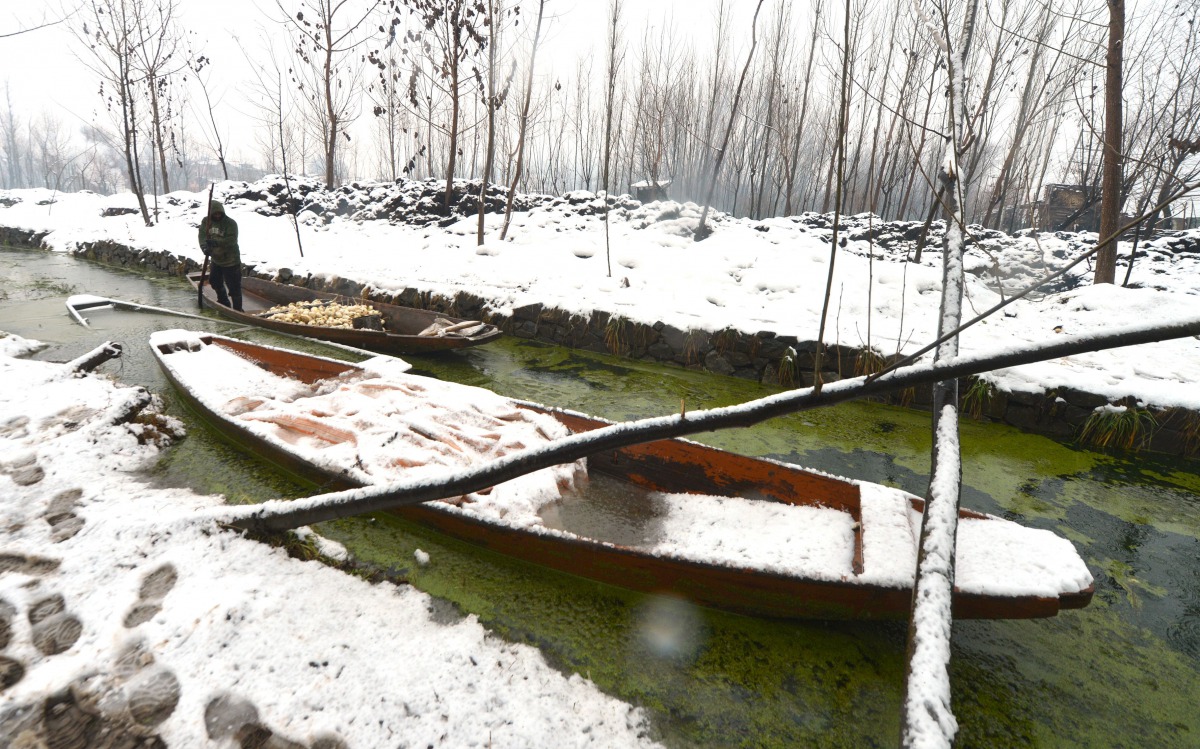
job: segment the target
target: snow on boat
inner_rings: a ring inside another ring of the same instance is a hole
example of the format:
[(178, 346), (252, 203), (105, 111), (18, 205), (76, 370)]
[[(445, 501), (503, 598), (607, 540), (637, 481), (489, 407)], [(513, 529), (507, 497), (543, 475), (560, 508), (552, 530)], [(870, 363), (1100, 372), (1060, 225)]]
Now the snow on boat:
[[(876, 484), (846, 480), (774, 461), (744, 456), (672, 438), (610, 451), (577, 463), (545, 469), (472, 495), (400, 508), (396, 513), (446, 534), (525, 561), (632, 590), (677, 595), (706, 606), (765, 617), (847, 619), (904, 618), (909, 609), (923, 501), (911, 495)], [(487, 390), (410, 375), (370, 360), (358, 365), (213, 335), (176, 330), (154, 333), (150, 344), (165, 374), (196, 411), (240, 446), (328, 489), (443, 476), (501, 455), (609, 424), (581, 414), (503, 398)], [(954, 614), (963, 618), (1033, 618), (1088, 605), (1093, 594), (1092, 577), (1070, 542), (1049, 531), (1027, 528), (1001, 518), (963, 510), (959, 526)], [(627, 518), (614, 524), (595, 521), (616, 511)]]
[[(503, 335), (499, 329), (487, 323), (450, 317), (433, 311), (358, 299), (245, 276), (242, 280), (243, 312), (219, 303), (214, 289), (206, 281), (202, 291), (204, 304), (233, 320), (294, 335), (311, 337), (387, 354), (426, 353), (462, 348), (486, 343)], [(361, 323), (377, 327), (337, 327), (300, 321), (301, 317), (281, 309), (290, 305), (295, 312), (319, 312), (334, 305), (347, 307), (362, 305), (370, 308), (371, 312), (361, 316)], [(194, 287), (199, 287), (201, 274), (195, 271), (186, 276)]]

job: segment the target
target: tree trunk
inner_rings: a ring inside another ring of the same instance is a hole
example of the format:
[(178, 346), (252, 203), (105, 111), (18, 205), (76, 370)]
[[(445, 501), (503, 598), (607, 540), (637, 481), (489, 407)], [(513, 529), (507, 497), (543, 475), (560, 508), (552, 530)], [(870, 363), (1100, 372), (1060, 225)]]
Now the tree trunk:
[(328, 130), (325, 145), (325, 172), (327, 189), (333, 189), (335, 182), (335, 156), (337, 140), (338, 123), (332, 97), (333, 76), (332, 71), (332, 60), (333, 44), (331, 36), (331, 24), (326, 24), (325, 32), (326, 36), (324, 70), (324, 95)]
[[(958, 440), (958, 378), (942, 378), (933, 385), (933, 445), (930, 481), (923, 512), (907, 640), (905, 691), (901, 739), (903, 746), (950, 746), (958, 729), (950, 704), (950, 642), (953, 620), (950, 605), (955, 576), (956, 536), (961, 490), (961, 453)], [(965, 76), (978, 3), (973, 0), (966, 13), (959, 49), (952, 51), (947, 16), (940, 17), (947, 64), (950, 137), (939, 178), (943, 185), (947, 210), (947, 225), (943, 241), (943, 284), (938, 328), (939, 338), (946, 338), (935, 350), (934, 364), (959, 356), (958, 330), (962, 323), (964, 228), (962, 213), (964, 188), (959, 170), (967, 145), (963, 142), (966, 127)]]
[(485, 101), (487, 109), (487, 138), (484, 163), (479, 198), (477, 236), (477, 245), (483, 245), (484, 239), (487, 188), (490, 180), (493, 166), (495, 147), (495, 114), (498, 105), (495, 82), (496, 48), (499, 36), (495, 16), (495, 0), (489, 0), (487, 8), (488, 24), (491, 30), (492, 36), (489, 48), (487, 94)]
[[(459, 76), (460, 72), (459, 65), (460, 44), (458, 28), (452, 28), (449, 33), (451, 34), (450, 53), (450, 80), (451, 118), (449, 136), (449, 150), (444, 198), (444, 207), (446, 214), (450, 213), (453, 196), (453, 182), (456, 165), (460, 108)], [(459, 14), (455, 13), (450, 17), (456, 20)]]
[(608, 217), (610, 173), (612, 152), (612, 123), (615, 93), (615, 82), (616, 70), (619, 63), (617, 55), (620, 16), (622, 8), (621, 0), (613, 0), (610, 19), (609, 38), (609, 62), (607, 74), (607, 86), (605, 116), (603, 170), (602, 177), (604, 196), (604, 208), (603, 219), (604, 223), (607, 275), (611, 278), (611, 255)]
[(1124, 0), (1108, 0), (1110, 22), (1106, 63), (1104, 140), (1104, 158), (1102, 178), (1102, 197), (1099, 233), (1102, 247), (1097, 256), (1094, 283), (1114, 283), (1117, 249), (1117, 232), (1120, 220), (1122, 169), (1122, 56), (1125, 33), (1125, 11)]
[(813, 388), (819, 393), (823, 384), (822, 374), (823, 359), (825, 347), (824, 336), (831, 296), (839, 238), (842, 202), (844, 194), (848, 108), (851, 56), (850, 48), (851, 0), (846, 0), (843, 35), (841, 75), (839, 81), (839, 108), (835, 135), (836, 167), (834, 176), (835, 186), (834, 211), (827, 279), (816, 341), (813, 368)]
[(137, 154), (136, 112), (132, 97), (131, 87), (126, 76), (121, 82), (121, 102), (124, 132), (123, 136), (125, 161), (131, 189), (138, 200), (139, 208), (146, 226), (152, 226), (145, 198), (140, 176), (140, 166)]
[(787, 170), (787, 184), (785, 198), (784, 215), (791, 217), (793, 209), (793, 194), (795, 183), (795, 177), (799, 159), (800, 145), (804, 135), (805, 120), (808, 112), (809, 96), (813, 65), (820, 24), (822, 8), (822, 0), (816, 0), (814, 7), (813, 14), (809, 53), (805, 69), (804, 85), (801, 97), (799, 120), (795, 129), (791, 160)]
[(108, 341), (89, 352), (67, 363), (68, 368), (77, 372), (90, 372), (107, 361), (120, 357), (123, 351), (122, 344), (118, 342)]
[(152, 76), (149, 81), (150, 100), (153, 132), (155, 137), (155, 148), (158, 158), (162, 184), (162, 195), (170, 192), (166, 151), (163, 134), (163, 129), (158, 92), (157, 79)]

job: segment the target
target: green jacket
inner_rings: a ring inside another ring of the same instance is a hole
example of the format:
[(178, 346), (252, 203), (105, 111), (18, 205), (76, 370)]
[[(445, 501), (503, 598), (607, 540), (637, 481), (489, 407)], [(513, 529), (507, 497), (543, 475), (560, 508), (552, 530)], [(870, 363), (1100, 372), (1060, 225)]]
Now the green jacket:
[(201, 250), (205, 249), (207, 240), (212, 240), (214, 245), (210, 253), (213, 264), (223, 267), (240, 266), (240, 251), (238, 243), (238, 230), (237, 223), (226, 214), (218, 220), (212, 220), (209, 216), (202, 219), (199, 228), (198, 239)]

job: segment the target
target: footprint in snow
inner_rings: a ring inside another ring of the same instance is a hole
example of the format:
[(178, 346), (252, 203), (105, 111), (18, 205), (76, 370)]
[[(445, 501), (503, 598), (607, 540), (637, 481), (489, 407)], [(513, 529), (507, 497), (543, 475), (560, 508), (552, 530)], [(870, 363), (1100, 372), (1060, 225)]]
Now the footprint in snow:
[[(65, 612), (65, 603), (60, 595), (56, 594), (36, 600), (27, 613), (30, 624), (31, 637), (35, 646), (43, 655), (65, 651), (77, 640), (82, 630), (77, 619)], [(12, 642), (17, 628), (16, 623), (19, 611), (15, 605), (0, 597), (0, 694), (21, 681), (26, 673), (26, 665), (4, 652)], [(34, 576), (41, 576), (52, 572), (60, 566), (59, 560), (18, 553), (0, 552), (0, 575), (12, 572)], [(0, 718), (0, 727), (4, 724)]]
[(85, 521), (74, 512), (82, 495), (82, 489), (75, 488), (61, 492), (50, 501), (42, 517), (51, 527), (51, 538), (56, 544), (74, 537), (82, 528)]
[(28, 620), (31, 626), (30, 633), (34, 645), (40, 653), (46, 656), (56, 655), (65, 652), (77, 641), (82, 632), (82, 625), (79, 619), (68, 611), (64, 597), (60, 594), (54, 593), (38, 600), (31, 605), (27, 613)]
[(0, 464), (0, 473), (6, 474), (14, 483), (20, 486), (28, 486), (40, 482), (45, 476), (45, 470), (38, 464), (36, 454), (30, 453)]
[(232, 739), (233, 745), (241, 747), (260, 747), (274, 749), (348, 749), (347, 744), (337, 737), (326, 735), (317, 738), (309, 745), (291, 740), (276, 733), (260, 722), (258, 710), (253, 704), (242, 698), (227, 694), (219, 694), (210, 700), (205, 710), (204, 719), (207, 735), (216, 742), (227, 742)]
[[(109, 669), (87, 671), (55, 690), (22, 704), (8, 703), (0, 708), (0, 738), (7, 740), (0, 745), (59, 747), (166, 747), (165, 742), (158, 736), (155, 728), (175, 712), (182, 691), (174, 672), (156, 663), (153, 656), (139, 641), (126, 646)], [(83, 623), (70, 610), (67, 597), (60, 592), (42, 590), (42, 581), (36, 579), (24, 587), (30, 591), (23, 615), (29, 627), (20, 627), (21, 609), (8, 600), (0, 599), (0, 693), (20, 682), (30, 667), (4, 653), (14, 644), (30, 646), (48, 660), (71, 649), (83, 633)], [(58, 570), (59, 560), (30, 555), (0, 552), (0, 574), (14, 572), (39, 578)], [(160, 600), (174, 583), (174, 568), (166, 564), (144, 578), (139, 601)], [(54, 527), (62, 527), (82, 493), (72, 489), (57, 496), (43, 517)]]
[(133, 643), (125, 648), (111, 667), (102, 673), (86, 673), (46, 696), (24, 704), (12, 705), (0, 710), (0, 723), (5, 737), (11, 737), (13, 746), (47, 747), (166, 748), (166, 744), (157, 733), (157, 727), (175, 711), (181, 695), (180, 683), (172, 672), (158, 664), (141, 643)]
[[(0, 705), (0, 739), (9, 740), (1, 746), (60, 747), (97, 747), (139, 749), (164, 749), (168, 745), (158, 734), (158, 727), (175, 713), (182, 696), (182, 686), (173, 671), (158, 662), (142, 640), (130, 640), (106, 669), (88, 671), (55, 691), (26, 703)], [(59, 592), (37, 592), (40, 580), (28, 586), (34, 591), (23, 615), (29, 624), (27, 630), (19, 626), (20, 607), (0, 597), (0, 694), (23, 679), (29, 667), (4, 652), (24, 637), (42, 656), (50, 658), (68, 651), (80, 638), (84, 625), (70, 611), (66, 597)], [(220, 694), (208, 703), (204, 717), (208, 737), (218, 741), (233, 739), (235, 746), (283, 749), (347, 749), (347, 744), (335, 735), (320, 736), (307, 745), (278, 734), (260, 720), (257, 708), (247, 701)], [(164, 606), (164, 599), (178, 583), (178, 570), (168, 562), (143, 575), (136, 600), (122, 621), (128, 630), (151, 620)], [(73, 513), (83, 492), (75, 488), (57, 495), (42, 516), (63, 541), (76, 533), (84, 522)], [(58, 559), (0, 551), (0, 575), (12, 572), (38, 577), (53, 573), (61, 565)]]
[[(66, 651), (77, 641), (83, 631), (81, 621), (67, 610), (65, 600), (61, 594), (53, 593), (33, 600), (26, 613), (29, 637), (34, 647), (44, 656), (56, 655)], [(25, 676), (27, 669), (25, 664), (4, 652), (13, 642), (18, 630), (16, 622), (20, 612), (16, 606), (7, 600), (0, 598), (0, 693), (20, 682)], [(55, 560), (10, 553), (0, 555), (0, 574), (15, 571), (27, 574), (38, 575), (57, 569), (59, 562)], [(0, 716), (0, 726), (4, 725), (3, 716)]]
[[(25, 672), (24, 666), (18, 661), (5, 655), (0, 655), (0, 693), (21, 680)], [(12, 638), (13, 620), (17, 614), (16, 608), (3, 599), (0, 599), (0, 651), (6, 649)]]
[(149, 620), (162, 609), (163, 599), (173, 588), (179, 578), (174, 566), (168, 563), (157, 568), (145, 576), (140, 587), (138, 599), (126, 615), (123, 623), (126, 628), (133, 628)]
[(34, 576), (41, 576), (54, 571), (61, 565), (59, 560), (36, 556), (17, 553), (0, 552), (0, 574), (12, 572)]

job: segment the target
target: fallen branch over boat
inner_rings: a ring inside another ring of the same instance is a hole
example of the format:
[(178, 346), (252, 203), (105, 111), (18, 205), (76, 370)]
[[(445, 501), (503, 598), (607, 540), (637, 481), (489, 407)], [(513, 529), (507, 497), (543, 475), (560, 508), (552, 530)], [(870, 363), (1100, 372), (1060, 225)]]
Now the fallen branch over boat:
[(221, 520), (234, 526), (254, 531), (278, 531), (354, 515), (385, 510), (470, 493), (551, 465), (566, 463), (604, 451), (669, 438), (734, 427), (746, 427), (779, 416), (934, 382), (1083, 353), (1200, 335), (1200, 317), (1171, 323), (1143, 325), (1111, 330), (1091, 337), (1062, 340), (994, 354), (953, 357), (934, 364), (901, 368), (872, 380), (861, 377), (826, 384), (819, 393), (810, 388), (793, 390), (735, 406), (672, 415), (616, 424), (553, 442), (549, 446), (523, 451), (438, 481), (403, 481), (289, 501), (273, 500), (259, 505), (221, 508)]

